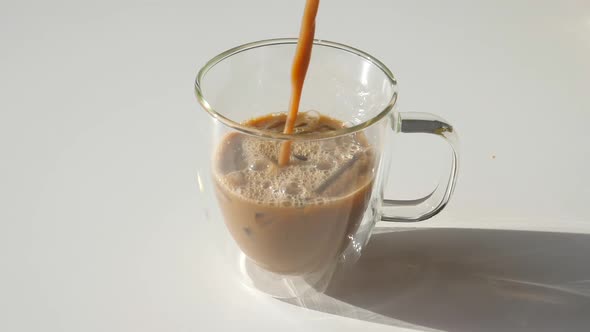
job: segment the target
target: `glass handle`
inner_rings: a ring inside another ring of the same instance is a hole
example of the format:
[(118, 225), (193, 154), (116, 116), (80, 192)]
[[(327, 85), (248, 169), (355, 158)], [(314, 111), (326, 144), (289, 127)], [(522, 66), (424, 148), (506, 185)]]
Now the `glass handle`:
[(442, 177), (435, 189), (429, 194), (421, 198), (410, 200), (396, 200), (384, 199), (381, 220), (391, 222), (415, 222), (428, 219), (439, 213), (447, 204), (454, 190), (456, 182), (459, 165), (459, 150), (458, 137), (454, 128), (443, 119), (435, 115), (427, 113), (413, 113), (399, 113), (393, 129), (398, 132), (410, 134), (411, 133), (420, 133), (431, 134), (439, 136), (446, 140), (450, 145), (452, 152), (451, 168), (449, 174)]

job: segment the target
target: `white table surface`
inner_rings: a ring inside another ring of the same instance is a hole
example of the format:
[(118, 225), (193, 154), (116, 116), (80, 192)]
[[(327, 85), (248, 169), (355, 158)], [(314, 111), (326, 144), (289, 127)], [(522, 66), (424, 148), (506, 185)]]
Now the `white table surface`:
[[(399, 331), (414, 330), (485, 331), (587, 331), (590, 324), (590, 133), (590, 1), (322, 1), (316, 37), (350, 44), (377, 56), (393, 70), (400, 83), (400, 110), (435, 112), (452, 122), (462, 135), (462, 166), (455, 196), (442, 214), (417, 226), (419, 230), (378, 234), (355, 270), (338, 274), (328, 295), (308, 303), (290, 303), (254, 294), (238, 284), (218, 262), (220, 258), (202, 213), (196, 179), (198, 164), (207, 161), (197, 152), (209, 141), (204, 127), (210, 123), (193, 96), (193, 80), (199, 67), (216, 54), (235, 45), (255, 40), (297, 35), (303, 1), (252, 0), (248, 1), (0, 1), (0, 331), (204, 331), (222, 329), (233, 331)], [(399, 190), (409, 197), (427, 188), (436, 171), (425, 150), (436, 148), (430, 139), (409, 137), (402, 140)]]

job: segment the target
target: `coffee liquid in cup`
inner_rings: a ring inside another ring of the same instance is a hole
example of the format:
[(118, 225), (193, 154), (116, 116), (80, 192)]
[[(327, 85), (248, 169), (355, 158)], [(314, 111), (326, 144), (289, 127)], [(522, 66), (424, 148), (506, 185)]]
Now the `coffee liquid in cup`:
[[(227, 226), (234, 239), (245, 254), (263, 268), (279, 273), (298, 275), (314, 271), (331, 262), (343, 251), (356, 231), (369, 202), (374, 176), (374, 154), (364, 135), (360, 133), (320, 140), (293, 140), (291, 146), (289, 164), (279, 167), (277, 160), (282, 141), (265, 139), (234, 132), (225, 136), (218, 147), (213, 162), (213, 176), (216, 187), (216, 194)], [(335, 130), (344, 126), (340, 121), (311, 111), (298, 114), (294, 128), (294, 135), (302, 135)], [(269, 115), (247, 121), (245, 125), (269, 131), (282, 132), (287, 117), (285, 113)]]

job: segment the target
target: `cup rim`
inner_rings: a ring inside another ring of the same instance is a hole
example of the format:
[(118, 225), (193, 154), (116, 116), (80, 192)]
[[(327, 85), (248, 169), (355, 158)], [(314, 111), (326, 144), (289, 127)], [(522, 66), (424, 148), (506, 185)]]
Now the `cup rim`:
[[(196, 77), (194, 85), (197, 100), (203, 108), (211, 116), (225, 125), (238, 131), (250, 135), (278, 140), (313, 140), (337, 137), (354, 133), (369, 127), (383, 118), (394, 108), (397, 98), (397, 91), (394, 91), (388, 104), (375, 116), (365, 121), (350, 127), (346, 127), (333, 131), (303, 135), (288, 134), (272, 132), (249, 127), (228, 118), (216, 111), (206, 99), (201, 88), (201, 82), (208, 72), (212, 68), (223, 60), (239, 53), (261, 47), (290, 44), (297, 44), (298, 38), (276, 38), (256, 41), (240, 45), (225, 51), (210, 59), (199, 71)], [(393, 74), (381, 61), (369, 54), (359, 49), (343, 44), (326, 40), (314, 39), (313, 44), (316, 45), (333, 48), (348, 52), (363, 58), (379, 68), (386, 75), (393, 87), (397, 87), (397, 80)]]

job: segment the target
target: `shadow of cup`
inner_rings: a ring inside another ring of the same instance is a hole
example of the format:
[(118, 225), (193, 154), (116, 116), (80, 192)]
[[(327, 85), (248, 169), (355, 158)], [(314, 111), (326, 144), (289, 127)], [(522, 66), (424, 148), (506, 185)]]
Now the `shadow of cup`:
[(482, 331), (590, 331), (590, 234), (578, 234), (501, 230), (463, 229), (406, 229), (378, 228), (356, 265), (339, 268), (325, 293), (285, 301), (298, 306), (352, 318), (407, 328), (418, 327), (423, 330)]

